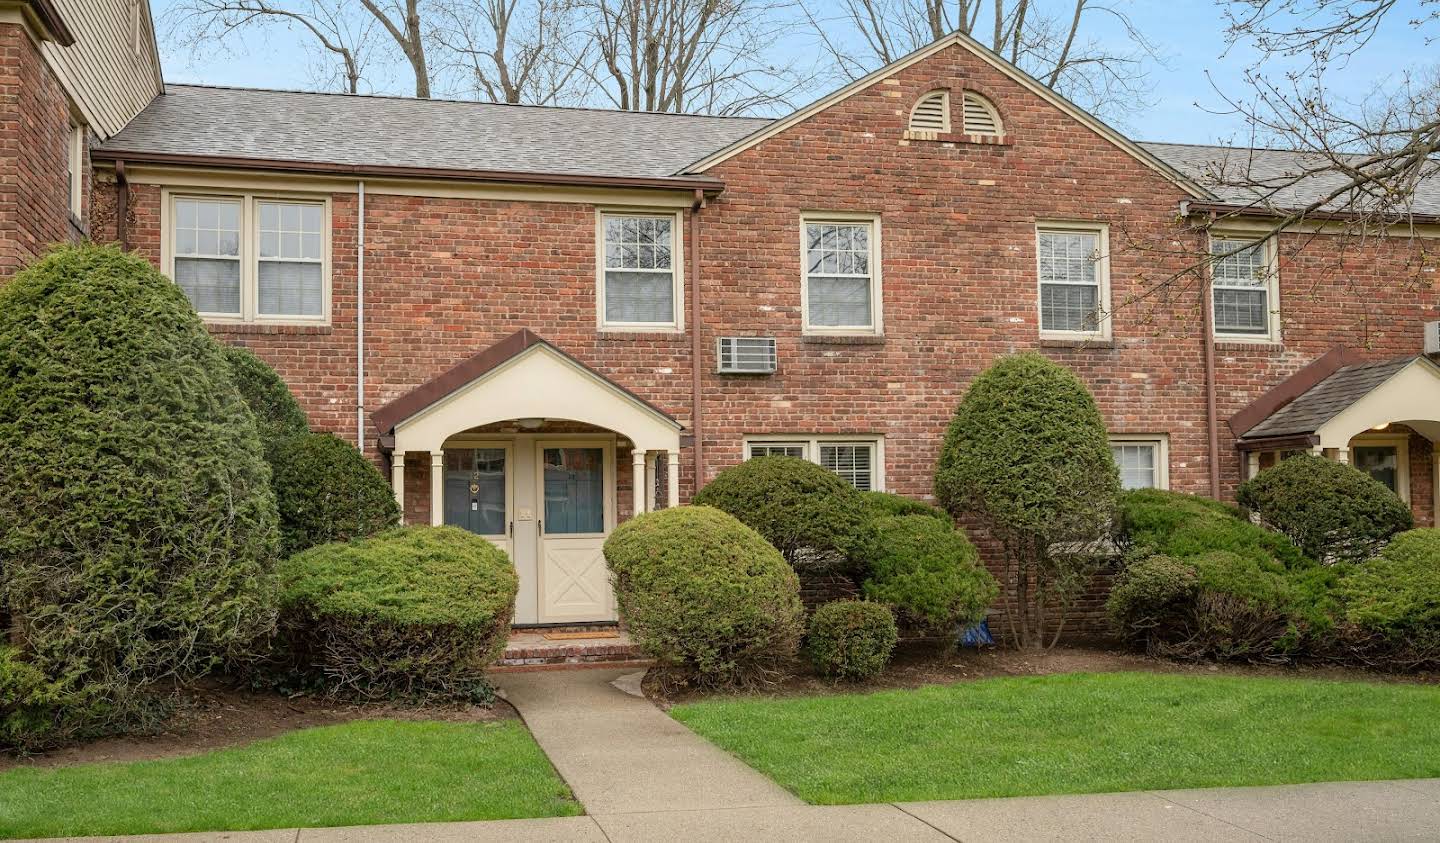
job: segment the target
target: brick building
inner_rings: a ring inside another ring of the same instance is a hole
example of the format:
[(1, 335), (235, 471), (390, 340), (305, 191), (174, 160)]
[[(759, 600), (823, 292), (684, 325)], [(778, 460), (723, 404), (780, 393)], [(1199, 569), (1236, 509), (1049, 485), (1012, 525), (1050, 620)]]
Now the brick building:
[(1228, 497), (1243, 478), (1292, 450), (1315, 450), (1369, 471), (1410, 502), (1420, 524), (1434, 524), (1440, 372), (1425, 355), (1425, 322), (1440, 318), (1432, 244), (1440, 232), (1440, 195), (1420, 196), (1406, 234), (1360, 241), (1332, 222), (1309, 223), (1275, 237), (1253, 200), (1206, 184), (1231, 155), (1281, 175), (1304, 163), (1295, 153), (1136, 143), (1060, 98), (966, 36), (949, 36), (780, 120), (631, 113), (160, 84), (143, 3), (113, 2), (115, 13), (133, 7), (129, 99), (101, 115), (55, 57), (86, 42), (61, 30), (83, 3), (0, 2), (6, 116), (0, 158), (0, 271), (9, 272), (49, 241), (87, 235), (139, 251), (182, 286), (218, 338), (251, 347), (284, 376), (316, 427), (353, 439), (389, 473), (411, 523), (457, 523), (503, 545), (521, 570), (517, 622), (567, 623), (614, 616), (599, 545), (613, 525), (637, 510), (680, 503), (717, 471), (757, 453), (786, 453), (819, 462), (859, 486), (926, 498), (942, 432), (968, 382), (1000, 354), (1036, 349), (1078, 372), (1099, 400), (1126, 483)]

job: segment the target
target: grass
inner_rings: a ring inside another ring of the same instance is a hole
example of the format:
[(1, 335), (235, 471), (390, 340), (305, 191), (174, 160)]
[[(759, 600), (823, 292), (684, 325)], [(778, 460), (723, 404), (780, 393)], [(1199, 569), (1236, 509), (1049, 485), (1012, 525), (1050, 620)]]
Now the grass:
[(1297, 783), (1333, 780), (1372, 780), (1440, 776), (1440, 687), (1262, 678), (1114, 673), (1005, 678), (909, 690), (796, 698), (715, 700), (676, 706), (671, 715), (811, 803), (836, 804)]
[(245, 746), (190, 757), (143, 762), (95, 764), (51, 769), (19, 768), (0, 774), (0, 838), (129, 834), (560, 816), (580, 814), (580, 808), (526, 729), (519, 722), (455, 723), (370, 720), (298, 731)]

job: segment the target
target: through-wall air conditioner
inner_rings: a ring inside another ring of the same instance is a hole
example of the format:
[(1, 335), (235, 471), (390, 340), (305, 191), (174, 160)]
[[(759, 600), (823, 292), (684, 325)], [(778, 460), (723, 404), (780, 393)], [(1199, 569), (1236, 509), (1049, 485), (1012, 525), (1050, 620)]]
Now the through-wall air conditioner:
[(1424, 333), (1424, 354), (1429, 355), (1440, 354), (1440, 321), (1431, 321), (1423, 323)]
[(765, 374), (774, 373), (777, 369), (777, 359), (776, 340), (772, 337), (722, 337), (717, 339), (717, 372), (728, 374)]

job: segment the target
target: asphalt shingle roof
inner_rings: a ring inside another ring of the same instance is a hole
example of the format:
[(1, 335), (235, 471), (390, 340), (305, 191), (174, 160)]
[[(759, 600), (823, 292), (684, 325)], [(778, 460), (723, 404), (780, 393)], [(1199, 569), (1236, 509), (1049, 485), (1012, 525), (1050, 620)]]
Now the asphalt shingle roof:
[(1315, 433), (1319, 428), (1413, 362), (1416, 358), (1409, 357), (1388, 361), (1360, 363), (1341, 368), (1246, 432), (1241, 438), (1247, 440)]
[(554, 108), (486, 103), (168, 84), (167, 90), (120, 132), (99, 147), (107, 151), (231, 157), (364, 166), (388, 166), (643, 178), (672, 176), (691, 163), (746, 136), (769, 123), (768, 119), (641, 113), (594, 109)]
[[(1142, 142), (1140, 145), (1216, 195), (1221, 202), (1245, 205), (1263, 200), (1271, 206), (1282, 209), (1304, 208), (1324, 198), (1348, 181), (1343, 174), (1333, 171), (1321, 172), (1290, 184), (1307, 167), (1323, 166), (1319, 158), (1311, 154), (1291, 151), (1151, 142)], [(1418, 214), (1440, 214), (1440, 174), (1418, 184), (1411, 211)]]

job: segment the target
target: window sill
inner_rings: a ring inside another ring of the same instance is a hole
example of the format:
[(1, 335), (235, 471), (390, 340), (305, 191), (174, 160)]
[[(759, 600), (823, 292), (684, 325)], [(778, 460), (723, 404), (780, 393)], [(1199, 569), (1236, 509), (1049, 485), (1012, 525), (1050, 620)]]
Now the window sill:
[(204, 325), (213, 332), (233, 334), (316, 335), (330, 335), (333, 331), (333, 326), (328, 324), (264, 323), (249, 323), (206, 320)]
[(1229, 337), (1223, 339), (1218, 337), (1214, 339), (1215, 351), (1234, 351), (1238, 352), (1251, 351), (1260, 351), (1264, 352), (1277, 351), (1284, 351), (1283, 341), (1267, 338), (1245, 339)]
[(1043, 336), (1039, 339), (1040, 348), (1067, 349), (1107, 349), (1114, 348), (1116, 344), (1112, 337), (1073, 337)]
[(876, 346), (885, 344), (885, 335), (877, 334), (805, 334), (800, 337), (801, 344), (822, 345)]
[(602, 340), (624, 340), (628, 341), (639, 340), (673, 341), (685, 338), (685, 331), (677, 329), (633, 329), (605, 328), (597, 329), (597, 337)]

